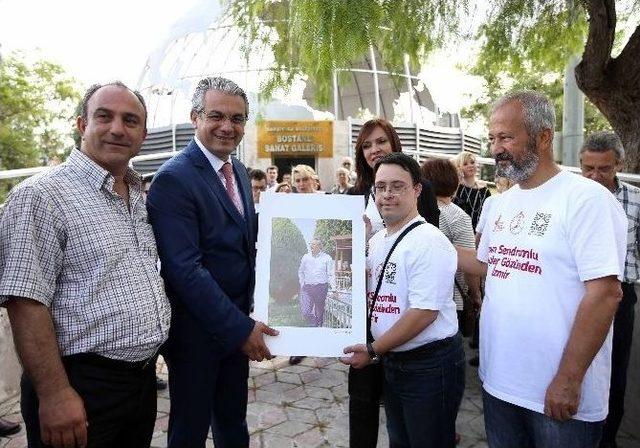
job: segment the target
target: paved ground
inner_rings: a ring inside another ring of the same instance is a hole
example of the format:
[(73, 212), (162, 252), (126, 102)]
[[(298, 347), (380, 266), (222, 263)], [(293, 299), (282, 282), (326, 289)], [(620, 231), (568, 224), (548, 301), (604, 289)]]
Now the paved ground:
[[(346, 367), (334, 359), (322, 358), (305, 358), (299, 366), (289, 366), (287, 358), (277, 358), (271, 361), (262, 363), (252, 363), (249, 381), (249, 397), (248, 422), (251, 434), (251, 448), (320, 447), (348, 447), (348, 401)], [(467, 371), (467, 386), (459, 414), (457, 428), (462, 436), (460, 448), (476, 448), (487, 447), (484, 429), (480, 388), (476, 369), (469, 367)], [(168, 422), (169, 402), (168, 390), (158, 393), (158, 416), (151, 447), (166, 447), (166, 434)], [(26, 448), (24, 428), (20, 433), (9, 438), (0, 438), (0, 448)], [(624, 448), (640, 448), (640, 441), (623, 434), (619, 438), (619, 447)], [(378, 447), (388, 447), (385, 425), (381, 423)], [(20, 421), (19, 404), (15, 403), (7, 419), (14, 421)], [(166, 368), (159, 363), (159, 374), (166, 379)], [(207, 440), (207, 447), (213, 447), (213, 441)], [(384, 411), (380, 419), (384, 422)]]

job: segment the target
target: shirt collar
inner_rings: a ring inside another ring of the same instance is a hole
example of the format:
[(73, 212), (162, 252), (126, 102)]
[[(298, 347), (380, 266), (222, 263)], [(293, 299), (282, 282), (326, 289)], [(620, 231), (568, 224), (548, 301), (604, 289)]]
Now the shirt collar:
[[(198, 138), (195, 134), (194, 136), (194, 140), (196, 144), (203, 153), (215, 171), (219, 172), (226, 161), (224, 161), (218, 157), (208, 150), (206, 148)], [(231, 157), (227, 161), (231, 163)]]
[(620, 193), (623, 188), (623, 185), (619, 180), (617, 176), (615, 176), (614, 179), (614, 186), (615, 184), (614, 194), (616, 194)]
[[(109, 191), (113, 191), (115, 179), (111, 173), (99, 165), (83, 152), (75, 147), (66, 161), (71, 166), (79, 170), (80, 172), (97, 191), (104, 187)], [(135, 171), (128, 167), (124, 177), (125, 183), (135, 186), (141, 186), (142, 182), (142, 177)]]

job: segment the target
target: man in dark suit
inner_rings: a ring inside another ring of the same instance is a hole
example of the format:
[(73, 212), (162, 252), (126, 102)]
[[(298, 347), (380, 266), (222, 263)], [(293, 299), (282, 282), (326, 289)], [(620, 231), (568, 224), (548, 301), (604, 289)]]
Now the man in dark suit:
[(192, 101), (191, 119), (195, 128), (195, 137), (183, 151), (164, 164), (155, 176), (148, 197), (148, 210), (157, 241), (161, 262), (161, 269), (173, 310), (171, 329), (166, 351), (169, 373), (171, 408), (169, 424), (169, 447), (204, 447), (210, 426), (216, 447), (248, 447), (249, 441), (246, 419), (248, 360), (260, 360), (272, 357), (263, 340), (263, 334), (276, 335), (276, 331), (248, 316), (251, 307), (255, 277), (255, 234), (254, 207), (246, 168), (231, 155), (243, 137), (248, 113), (248, 102), (245, 92), (229, 79), (215, 77), (202, 79), (197, 86)]

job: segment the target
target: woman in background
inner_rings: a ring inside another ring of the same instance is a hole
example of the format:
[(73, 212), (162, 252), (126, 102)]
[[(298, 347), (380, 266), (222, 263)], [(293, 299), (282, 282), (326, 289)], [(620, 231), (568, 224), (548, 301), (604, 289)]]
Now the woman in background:
[(469, 152), (463, 151), (454, 159), (460, 174), (460, 184), (455, 196), (454, 203), (464, 210), (471, 218), (473, 227), (475, 229), (482, 210), (484, 202), (491, 194), (485, 182), (476, 178), (477, 168), (476, 159), (475, 155)]

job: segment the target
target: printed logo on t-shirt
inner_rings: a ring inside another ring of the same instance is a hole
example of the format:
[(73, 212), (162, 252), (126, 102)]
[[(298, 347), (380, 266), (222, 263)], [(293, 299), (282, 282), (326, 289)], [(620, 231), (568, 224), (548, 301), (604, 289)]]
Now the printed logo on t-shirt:
[(518, 234), (522, 231), (524, 227), (523, 222), (525, 217), (524, 213), (521, 211), (511, 220), (510, 225), (510, 230), (512, 234)]
[(504, 228), (504, 224), (502, 220), (501, 219), (502, 215), (499, 215), (495, 222), (494, 221), (494, 226), (493, 231), (494, 233), (502, 231)]
[(385, 270), (384, 277), (385, 282), (389, 284), (395, 284), (395, 277), (397, 269), (397, 267), (396, 263), (392, 262), (388, 262)]
[(537, 212), (533, 220), (530, 228), (528, 233), (529, 235), (542, 236), (546, 233), (550, 221), (551, 215), (550, 213)]

